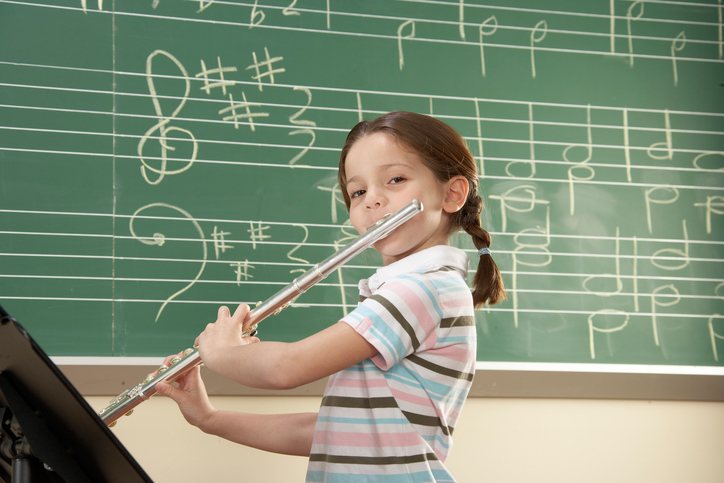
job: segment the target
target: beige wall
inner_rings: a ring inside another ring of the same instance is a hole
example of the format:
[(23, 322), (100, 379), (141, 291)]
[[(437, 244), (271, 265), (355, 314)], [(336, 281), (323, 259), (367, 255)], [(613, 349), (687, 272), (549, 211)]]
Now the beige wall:
[[(459, 482), (611, 483), (724, 482), (724, 403), (717, 402), (471, 398), (467, 402), (455, 435), (455, 446), (448, 461), (448, 467)], [(205, 434), (186, 424), (171, 400), (158, 396), (138, 407), (132, 416), (120, 419), (113, 431), (156, 483), (211, 482), (304, 482), (306, 463), (304, 458), (275, 455), (245, 448)], [(217, 407), (262, 413), (316, 411), (320, 397), (285, 397), (218, 396), (211, 398)], [(94, 409), (103, 408), (111, 397), (87, 397)]]

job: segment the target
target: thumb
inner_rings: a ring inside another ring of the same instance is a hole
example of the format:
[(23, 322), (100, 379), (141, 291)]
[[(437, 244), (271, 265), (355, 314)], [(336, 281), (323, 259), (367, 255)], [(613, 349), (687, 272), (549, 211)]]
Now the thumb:
[(177, 402), (179, 402), (179, 393), (183, 392), (172, 385), (166, 382), (159, 382), (155, 387), (156, 391), (160, 394), (164, 396), (168, 397)]

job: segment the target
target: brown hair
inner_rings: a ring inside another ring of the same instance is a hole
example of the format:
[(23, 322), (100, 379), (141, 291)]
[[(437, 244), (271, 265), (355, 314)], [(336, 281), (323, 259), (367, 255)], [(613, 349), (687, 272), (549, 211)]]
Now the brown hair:
[[(482, 228), (480, 218), (484, 203), (478, 193), (478, 178), (477, 165), (473, 156), (461, 135), (447, 124), (429, 116), (396, 110), (373, 120), (362, 121), (351, 130), (341, 151), (339, 170), (339, 183), (348, 211), (350, 207), (350, 198), (346, 188), (346, 178), (345, 163), (349, 151), (358, 140), (368, 135), (381, 132), (391, 136), (417, 153), (423, 163), (441, 182), (445, 182), (456, 176), (463, 176), (469, 183), (468, 197), (463, 207), (451, 217), (451, 232), (461, 228), (471, 235), (473, 242), (477, 249), (490, 247), (491, 239), (490, 234)], [(487, 303), (492, 305), (506, 299), (501, 273), (489, 253), (481, 256), (473, 282), (473, 301), (476, 309)]]

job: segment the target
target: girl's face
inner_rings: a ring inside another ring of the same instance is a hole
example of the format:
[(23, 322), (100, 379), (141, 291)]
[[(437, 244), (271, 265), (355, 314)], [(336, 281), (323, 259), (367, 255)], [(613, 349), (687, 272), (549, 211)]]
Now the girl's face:
[[(422, 202), (424, 210), (402, 225), (387, 237), (375, 243), (374, 248), (382, 255), (384, 266), (431, 246), (449, 244), (449, 213), (455, 212), (463, 205), (467, 195), (467, 181), (459, 175), (446, 182), (439, 181), (414, 152), (388, 135), (380, 132), (360, 138), (352, 147), (348, 153), (345, 163), (347, 182), (346, 188), (351, 200), (350, 217), (352, 224), (360, 234), (386, 214), (396, 212), (416, 198)], [(464, 183), (464, 193), (460, 193), (460, 188)]]

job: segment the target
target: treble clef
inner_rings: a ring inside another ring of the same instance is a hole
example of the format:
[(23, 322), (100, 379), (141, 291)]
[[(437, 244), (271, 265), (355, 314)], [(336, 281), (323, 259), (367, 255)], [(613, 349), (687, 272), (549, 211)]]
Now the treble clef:
[[(149, 184), (156, 185), (160, 183), (166, 174), (178, 174), (190, 168), (197, 156), (198, 144), (191, 131), (175, 126), (168, 125), (179, 113), (185, 104), (190, 92), (190, 83), (187, 71), (181, 63), (170, 53), (160, 50), (156, 50), (148, 56), (146, 63), (146, 76), (150, 95), (159, 121), (144, 134), (138, 145), (138, 155), (143, 165), (141, 169), (142, 175)], [(179, 69), (185, 82), (185, 92), (182, 100), (170, 116), (164, 116), (161, 107), (154, 82), (152, 67), (153, 59), (158, 55), (163, 55), (172, 61)], [(178, 169), (168, 170), (167, 166), (168, 160), (167, 151), (175, 151), (175, 147), (169, 145), (167, 136), (172, 130), (186, 134), (192, 143), (192, 153), (190, 158), (184, 166)], [(157, 138), (161, 148), (161, 168), (155, 168), (149, 165), (142, 154), (147, 140), (158, 130)], [(159, 174), (158, 178), (154, 181), (150, 180), (147, 170)]]

